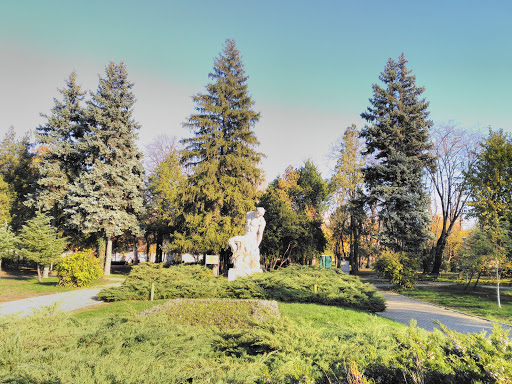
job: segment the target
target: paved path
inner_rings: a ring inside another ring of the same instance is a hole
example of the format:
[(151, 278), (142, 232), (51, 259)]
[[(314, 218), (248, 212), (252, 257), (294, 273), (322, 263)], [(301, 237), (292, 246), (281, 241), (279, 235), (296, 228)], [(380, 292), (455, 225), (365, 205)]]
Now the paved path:
[(57, 310), (64, 311), (71, 311), (103, 302), (97, 299), (97, 295), (103, 288), (115, 286), (118, 286), (122, 283), (118, 282), (97, 288), (82, 289), (78, 290), (54, 294), (34, 297), (15, 301), (0, 303), (0, 316), (12, 314), (16, 313), (20, 316), (24, 316), (32, 314), (34, 310), (46, 306), (50, 306), (54, 304), (58, 305)]
[[(484, 330), (489, 334), (493, 328), (493, 322), (434, 305), (391, 292), (379, 292), (387, 299), (387, 307), (385, 311), (377, 314), (382, 316), (408, 325), (411, 319), (417, 320), (417, 326), (425, 329), (431, 331), (435, 328), (440, 328), (432, 321), (437, 320), (449, 328), (462, 333), (478, 333)], [(503, 328), (512, 330), (512, 326), (501, 324)]]

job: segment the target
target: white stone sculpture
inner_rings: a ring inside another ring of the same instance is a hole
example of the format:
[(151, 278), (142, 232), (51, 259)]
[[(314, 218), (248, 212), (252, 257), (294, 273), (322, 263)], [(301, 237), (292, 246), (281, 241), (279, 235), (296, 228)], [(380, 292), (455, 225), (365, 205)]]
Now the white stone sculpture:
[[(248, 212), (246, 215), (246, 223), (245, 234), (242, 236), (236, 236), (229, 239), (229, 244), (233, 252), (232, 260), (235, 270), (260, 270), (260, 257), (259, 246), (261, 242), (266, 223), (264, 218), (265, 208), (259, 207), (254, 211)], [(250, 273), (241, 273), (245, 275)]]

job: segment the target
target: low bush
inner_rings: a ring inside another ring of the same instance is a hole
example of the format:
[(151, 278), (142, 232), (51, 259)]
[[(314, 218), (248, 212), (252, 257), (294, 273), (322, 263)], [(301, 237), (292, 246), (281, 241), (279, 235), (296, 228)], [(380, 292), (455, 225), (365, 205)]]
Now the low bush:
[(366, 367), (365, 372), (366, 377), (374, 380), (375, 384), (395, 383), (399, 384), (414, 383), (434, 384), (443, 383), (449, 384), (468, 383), (512, 383), (512, 345), (510, 339), (509, 331), (505, 331), (496, 325), (491, 335), (487, 337), (485, 333), (475, 334), (462, 334), (448, 329), (439, 323), (442, 331), (435, 330), (431, 335), (421, 331), (412, 324), (405, 335), (396, 336), (399, 347), (393, 357), (384, 363), (375, 364)]
[[(338, 383), (411, 384), (510, 383), (512, 378), (512, 346), (509, 333), (496, 327), (490, 337), (483, 334), (460, 334), (443, 328), (430, 333), (412, 326), (398, 328), (389, 321), (371, 314), (334, 307), (311, 304), (280, 304), (282, 316), (270, 314), (276, 307), (270, 306), (263, 319), (248, 319), (257, 304), (249, 301), (227, 300), (175, 300), (141, 312), (134, 309), (141, 303), (125, 303), (126, 311), (83, 318), (56, 311), (56, 307), (44, 309), (29, 317), (6, 316), (0, 318), (0, 382), (5, 383), (209, 383), (317, 383), (321, 384)], [(201, 314), (210, 309), (215, 313), (206, 321), (201, 319)], [(181, 310), (187, 310), (185, 318), (178, 317)], [(222, 311), (212, 308), (216, 304), (222, 307)]]
[(74, 287), (85, 287), (90, 285), (92, 281), (98, 278), (102, 275), (102, 271), (100, 267), (98, 259), (94, 255), (94, 251), (90, 250), (85, 250), (70, 254), (59, 260), (55, 268), (59, 278), (59, 285)]
[(383, 251), (375, 264), (375, 271), (380, 275), (388, 279), (393, 284), (402, 288), (409, 288), (413, 287), (415, 283), (416, 263), (415, 259), (402, 252), (399, 253), (390, 251)]
[(278, 271), (258, 273), (229, 282), (223, 278), (214, 276), (209, 269), (199, 266), (175, 266), (168, 268), (147, 264), (135, 267), (121, 287), (114, 287), (102, 290), (99, 295), (100, 299), (107, 301), (132, 300), (149, 300), (152, 282), (154, 285), (154, 299), (184, 298), (217, 298), (258, 299), (297, 302), (316, 303), (348, 307), (376, 312), (385, 310), (385, 303), (383, 298), (371, 284), (362, 283), (359, 278), (345, 274), (339, 270), (331, 269), (322, 269), (298, 266), (285, 268)]
[(372, 285), (363, 282), (357, 277), (346, 274), (336, 269), (323, 269), (300, 266), (294, 266), (267, 273), (254, 274), (244, 278), (237, 279), (228, 285), (227, 292), (230, 297), (239, 298), (256, 298), (289, 302), (296, 302), (315, 303), (340, 306), (377, 312), (385, 310), (385, 301)]
[(228, 329), (244, 327), (248, 327), (256, 321), (264, 321), (271, 317), (279, 317), (280, 315), (276, 301), (248, 300), (210, 299), (175, 299), (167, 302), (144, 311), (144, 314), (149, 316), (156, 313), (165, 313), (174, 322), (178, 324), (209, 326), (214, 326), (220, 329)]
[(98, 296), (101, 300), (108, 301), (135, 300), (150, 300), (151, 288), (154, 283), (154, 299), (197, 298), (220, 298), (225, 297), (225, 281), (214, 276), (210, 269), (197, 265), (182, 265), (166, 268), (161, 264), (155, 264), (145, 263), (133, 267), (125, 282), (119, 287), (108, 288), (101, 291)]

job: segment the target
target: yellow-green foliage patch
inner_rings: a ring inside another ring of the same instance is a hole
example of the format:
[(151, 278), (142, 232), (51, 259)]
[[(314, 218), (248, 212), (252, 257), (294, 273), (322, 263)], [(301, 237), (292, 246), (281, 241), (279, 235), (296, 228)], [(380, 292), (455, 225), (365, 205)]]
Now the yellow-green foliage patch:
[(174, 299), (163, 304), (156, 306), (144, 311), (144, 314), (149, 315), (157, 313), (162, 313), (169, 317), (169, 321), (181, 324), (204, 326), (213, 326), (224, 329), (243, 327), (250, 327), (256, 322), (264, 321), (270, 317), (280, 317), (279, 309), (276, 301), (250, 300), (208, 299)]

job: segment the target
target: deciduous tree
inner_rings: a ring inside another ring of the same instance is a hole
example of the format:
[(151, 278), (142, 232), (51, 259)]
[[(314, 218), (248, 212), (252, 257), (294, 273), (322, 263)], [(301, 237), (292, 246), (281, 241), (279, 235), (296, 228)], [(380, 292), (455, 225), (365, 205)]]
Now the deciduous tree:
[(146, 157), (151, 159), (147, 184), (147, 210), (146, 208), (147, 226), (146, 237), (148, 241), (150, 232), (156, 239), (157, 246), (156, 253), (156, 262), (162, 261), (163, 242), (165, 237), (176, 230), (176, 222), (179, 212), (180, 214), (179, 194), (186, 182), (186, 176), (180, 164), (180, 159), (178, 147), (175, 139), (169, 140), (164, 137), (160, 137), (148, 148)]
[(499, 283), (500, 273), (500, 268), (507, 264), (507, 255), (509, 255), (510, 233), (512, 214), (510, 207), (512, 203), (512, 139), (510, 135), (503, 132), (503, 130), (495, 131), (490, 130), (488, 138), (480, 144), (480, 149), (474, 162), (466, 174), (471, 199), (469, 203), (472, 209), (469, 213), (478, 218), (480, 227), (485, 231), (493, 247), (492, 257), (496, 269), (498, 305), (500, 305)]
[(17, 244), (17, 240), (15, 235), (12, 231), (9, 225), (5, 222), (0, 228), (0, 272), (1, 274), (2, 259), (7, 258), (11, 258), (15, 253), (15, 249)]
[(443, 260), (443, 254), (449, 237), (454, 227), (461, 217), (465, 209), (468, 198), (466, 179), (463, 174), (469, 169), (474, 158), (477, 140), (469, 133), (452, 125), (442, 125), (437, 127), (432, 131), (433, 151), (435, 158), (435, 167), (429, 168), (429, 175), (434, 193), (434, 207), (439, 208), (440, 214), (439, 230), (436, 236), (437, 240), (432, 249), (433, 259), (432, 274), (438, 274)]
[(34, 209), (25, 203), (34, 192), (34, 187), (37, 176), (37, 170), (34, 164), (34, 155), (32, 151), (32, 145), (28, 134), (17, 140), (13, 127), (10, 127), (4, 138), (0, 144), (0, 173), (8, 187), (9, 195), (6, 199), (10, 200), (10, 206), (9, 213), (11, 218), (10, 223), (15, 232), (19, 231), (24, 223), (34, 215)]
[(365, 216), (362, 206), (358, 202), (362, 192), (364, 180), (362, 170), (366, 160), (361, 156), (362, 148), (362, 144), (359, 139), (359, 133), (355, 125), (352, 125), (346, 128), (337, 155), (337, 161), (335, 169), (335, 173), (330, 182), (334, 197), (334, 210), (330, 216), (330, 225), (335, 243), (335, 249), (338, 249), (337, 255), (344, 254), (346, 257), (346, 248), (348, 248), (348, 256), (352, 271), (357, 271), (359, 263), (359, 246), (361, 233)]
[(300, 169), (288, 168), (283, 176), (275, 179), (269, 186), (261, 198), (259, 205), (266, 209), (265, 218), (267, 223), (261, 246), (261, 252), (271, 266), (275, 266), (278, 258), (282, 266), (286, 261), (304, 264), (309, 263), (312, 259), (324, 251), (327, 241), (322, 228), (324, 211), (328, 194), (328, 183), (322, 179), (315, 165), (308, 160)]

